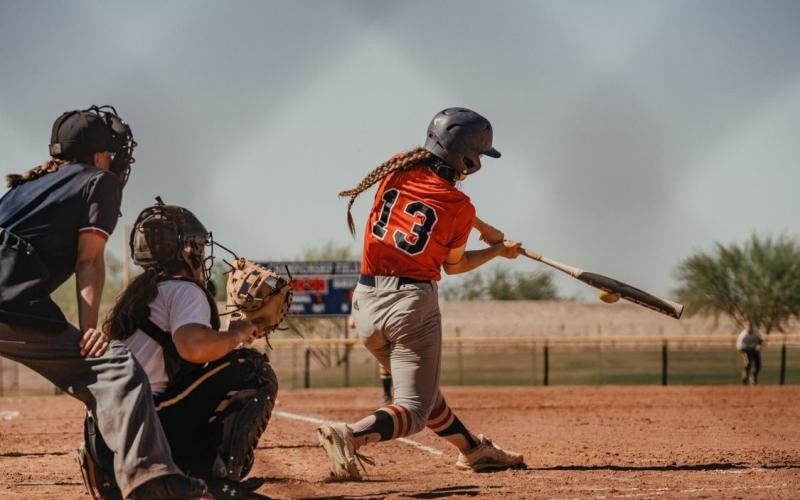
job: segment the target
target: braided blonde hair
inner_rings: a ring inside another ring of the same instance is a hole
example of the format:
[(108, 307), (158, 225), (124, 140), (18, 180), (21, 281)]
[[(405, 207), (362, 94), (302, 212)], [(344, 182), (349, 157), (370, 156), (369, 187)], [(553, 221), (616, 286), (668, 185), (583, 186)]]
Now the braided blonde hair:
[(388, 175), (395, 172), (407, 170), (417, 167), (432, 167), (440, 163), (442, 163), (440, 159), (428, 151), (420, 147), (393, 157), (376, 168), (365, 177), (355, 188), (338, 193), (340, 197), (350, 197), (347, 207), (347, 222), (351, 235), (355, 236), (355, 226), (351, 212), (351, 208), (357, 196)]
[(10, 174), (6, 176), (7, 187), (12, 188), (16, 187), (24, 183), (54, 172), (58, 170), (63, 165), (76, 162), (73, 160), (66, 160), (53, 158), (22, 174)]

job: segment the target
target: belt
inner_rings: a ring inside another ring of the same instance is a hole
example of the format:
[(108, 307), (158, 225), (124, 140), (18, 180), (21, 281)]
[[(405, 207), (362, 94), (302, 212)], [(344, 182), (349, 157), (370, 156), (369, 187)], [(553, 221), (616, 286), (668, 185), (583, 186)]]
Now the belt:
[(12, 232), (4, 228), (0, 227), (0, 246), (4, 246), (23, 250), (29, 255), (33, 250), (32, 245), (24, 239), (18, 236)]
[[(431, 280), (425, 280), (413, 278), (403, 277), (393, 277), (398, 279), (398, 286), (410, 284), (430, 284)], [(376, 287), (376, 276), (370, 275), (360, 274), (359, 277), (358, 282), (363, 285), (367, 286)]]

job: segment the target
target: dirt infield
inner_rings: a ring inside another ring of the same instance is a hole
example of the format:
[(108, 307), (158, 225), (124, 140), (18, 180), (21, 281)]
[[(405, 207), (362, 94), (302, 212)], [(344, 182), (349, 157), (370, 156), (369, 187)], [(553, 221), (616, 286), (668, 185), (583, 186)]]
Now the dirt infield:
[[(457, 454), (428, 430), (412, 437), (412, 443), (391, 442), (363, 449), (377, 464), (369, 467), (366, 480), (357, 484), (328, 482), (326, 458), (316, 443), (313, 419), (354, 419), (374, 410), (380, 396), (378, 388), (283, 391), (279, 396), (277, 412), (259, 446), (253, 475), (267, 479), (254, 498), (374, 498), (397, 497), (426, 498), (481, 496), (494, 497), (605, 498), (798, 498), (800, 491), (800, 387), (632, 387), (528, 388), (449, 388), (444, 391), (452, 407), (473, 430), (490, 435), (496, 442), (526, 454), (527, 469), (485, 474), (463, 473), (452, 467)], [(73, 451), (80, 438), (82, 405), (66, 397), (0, 398), (0, 498), (87, 498), (78, 475)]]

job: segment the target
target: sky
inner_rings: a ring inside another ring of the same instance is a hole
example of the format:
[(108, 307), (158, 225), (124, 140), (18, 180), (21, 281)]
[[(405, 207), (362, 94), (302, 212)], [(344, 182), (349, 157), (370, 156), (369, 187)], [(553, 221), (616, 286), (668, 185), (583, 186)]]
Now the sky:
[[(257, 260), (290, 259), (330, 242), (360, 251), (362, 230), (375, 188), (359, 198), (354, 207), (359, 239), (350, 238), (345, 221), (346, 200), (337, 197), (394, 153), (422, 145), (429, 120), (442, 108), (465, 105), (490, 119), (502, 159), (484, 158), (482, 169), (461, 184), (483, 219), (538, 253), (669, 297), (676, 286), (674, 268), (693, 252), (712, 251), (715, 243), (743, 242), (754, 232), (761, 236), (800, 237), (800, 139), (800, 2), (735, 0), (481, 1), (146, 1), (134, 2), (0, 0), (0, 174), (18, 173), (46, 160), (52, 122), (64, 110), (111, 103), (131, 126), (138, 145), (132, 178), (125, 189), (120, 224), (109, 244), (112, 252), (123, 255), (124, 229), (155, 196), (193, 210), (221, 243)], [(567, 277), (555, 275), (561, 294), (596, 301), (591, 289)], [(516, 271), (543, 269), (539, 263), (520, 258), (506, 265)], [(481, 248), (476, 234), (467, 248)]]

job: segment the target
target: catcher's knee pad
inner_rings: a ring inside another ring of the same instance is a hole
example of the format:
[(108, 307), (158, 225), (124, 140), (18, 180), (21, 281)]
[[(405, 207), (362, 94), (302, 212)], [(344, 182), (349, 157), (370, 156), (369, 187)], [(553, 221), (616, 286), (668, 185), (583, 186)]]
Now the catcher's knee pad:
[(246, 389), (238, 391), (231, 395), (227, 401), (227, 405), (218, 417), (222, 428), (221, 442), (218, 447), (212, 470), (215, 477), (236, 481), (243, 479), (250, 471), (254, 462), (254, 452), (260, 437), (266, 429), (274, 406), (274, 396), (277, 389), (277, 385), (265, 385), (257, 389)]
[(254, 451), (260, 437), (266, 429), (273, 410), (278, 389), (277, 377), (264, 354), (252, 349), (239, 349), (231, 353), (240, 373), (243, 389), (230, 392), (228, 399), (222, 402), (217, 418), (222, 428), (221, 439), (213, 466), (213, 475), (217, 477), (237, 481), (245, 477), (251, 469), (254, 461)]
[(259, 352), (253, 349), (245, 348), (235, 350), (230, 354), (240, 374), (242, 381), (242, 387), (257, 388), (266, 387), (270, 388), (270, 395), (273, 401), (277, 393), (278, 387), (277, 377), (268, 360), (265, 354)]
[(84, 484), (91, 497), (96, 500), (122, 500), (122, 495), (113, 474), (113, 456), (96, 430), (93, 418), (87, 414), (84, 424), (84, 435), (85, 443), (80, 445), (77, 450), (77, 458)]

